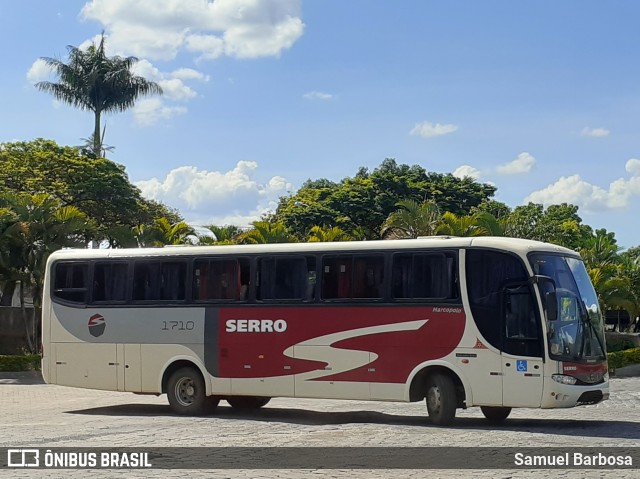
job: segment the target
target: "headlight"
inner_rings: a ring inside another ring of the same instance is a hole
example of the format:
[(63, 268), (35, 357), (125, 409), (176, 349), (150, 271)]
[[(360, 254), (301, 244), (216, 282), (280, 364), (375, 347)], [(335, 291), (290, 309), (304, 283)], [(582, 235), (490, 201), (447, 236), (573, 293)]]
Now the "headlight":
[(555, 374), (551, 376), (553, 380), (561, 384), (570, 385), (575, 385), (577, 381), (575, 377), (564, 375), (559, 374)]

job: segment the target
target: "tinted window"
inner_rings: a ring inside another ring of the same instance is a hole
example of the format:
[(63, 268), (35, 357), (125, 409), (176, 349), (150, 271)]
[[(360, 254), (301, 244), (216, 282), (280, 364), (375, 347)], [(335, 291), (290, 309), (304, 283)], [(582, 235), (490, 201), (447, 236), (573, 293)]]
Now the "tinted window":
[[(523, 282), (527, 280), (528, 276), (522, 262), (515, 256), (500, 252), (484, 250), (467, 250), (466, 255), (466, 263), (467, 283), (470, 305), (474, 319), (482, 335), (496, 348), (501, 348), (501, 329), (504, 322), (501, 317), (504, 298), (503, 289), (508, 283)], [(520, 297), (517, 301), (521, 303), (525, 300)]]
[(429, 253), (403, 253), (394, 255), (392, 271), (392, 293), (394, 298), (401, 299), (439, 299), (444, 300), (457, 298), (456, 274), (454, 257), (450, 255)]
[(140, 262), (134, 263), (133, 300), (148, 301), (156, 300), (163, 301), (181, 301), (185, 299), (186, 295), (185, 289), (186, 269), (186, 262), (182, 261), (152, 262)]
[(262, 300), (278, 299), (283, 300), (312, 300), (315, 296), (315, 277), (316, 273), (315, 258), (302, 256), (298, 257), (275, 257), (258, 260), (258, 272), (257, 299)]
[(239, 259), (211, 259), (197, 260), (194, 265), (193, 289), (194, 299), (199, 300), (246, 300), (249, 280), (249, 260), (243, 258)]
[(54, 277), (53, 281), (54, 297), (67, 301), (79, 303), (86, 303), (87, 299), (88, 283), (88, 265), (85, 263), (59, 263), (55, 265)]
[(109, 301), (121, 302), (127, 300), (128, 272), (128, 263), (102, 263), (98, 262), (94, 264), (93, 287), (93, 294), (92, 298), (94, 302)]
[(380, 255), (371, 256), (355, 255), (341, 255), (323, 257), (322, 272), (322, 299), (355, 299), (378, 298), (382, 297), (384, 274), (384, 257)]

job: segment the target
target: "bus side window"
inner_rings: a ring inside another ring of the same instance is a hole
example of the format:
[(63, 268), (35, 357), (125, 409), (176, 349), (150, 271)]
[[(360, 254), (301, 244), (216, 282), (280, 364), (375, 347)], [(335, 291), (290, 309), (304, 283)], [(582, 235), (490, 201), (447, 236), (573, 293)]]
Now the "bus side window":
[(322, 296), (323, 300), (342, 299), (377, 299), (383, 297), (384, 271), (384, 256), (380, 255), (341, 255), (323, 257), (322, 270)]
[(83, 304), (87, 302), (88, 282), (88, 266), (86, 263), (68, 262), (60, 262), (55, 264), (55, 269), (53, 281), (53, 296), (62, 300)]
[(210, 260), (199, 260), (195, 262), (194, 269), (194, 294), (196, 300), (236, 300), (240, 299), (240, 274), (238, 260), (212, 259)]
[(397, 299), (420, 299), (443, 300), (455, 299), (458, 297), (456, 279), (455, 261), (453, 257), (440, 253), (401, 253), (394, 255), (392, 271), (392, 287), (393, 297)]
[(352, 282), (353, 298), (382, 298), (382, 291), (384, 267), (384, 259), (382, 256), (360, 257), (354, 257), (354, 262)]
[(119, 302), (127, 300), (127, 291), (128, 263), (117, 263), (97, 262), (94, 266), (92, 302), (114, 301)]
[(193, 287), (193, 298), (197, 301), (224, 300), (247, 301), (248, 293), (250, 271), (249, 258), (228, 259), (214, 258), (212, 259), (202, 259), (196, 260), (194, 264)]
[(351, 257), (324, 257), (322, 265), (322, 299), (328, 299), (351, 298)]
[(133, 295), (133, 300), (140, 301), (182, 301), (185, 299), (186, 261), (168, 261), (164, 262), (156, 261), (137, 261), (134, 266)]
[(313, 294), (313, 289), (309, 291), (309, 268), (315, 269), (314, 258), (305, 256), (297, 257), (288, 256), (281, 257), (264, 258), (259, 260), (258, 267), (260, 282), (258, 286), (258, 300), (308, 300), (310, 294)]

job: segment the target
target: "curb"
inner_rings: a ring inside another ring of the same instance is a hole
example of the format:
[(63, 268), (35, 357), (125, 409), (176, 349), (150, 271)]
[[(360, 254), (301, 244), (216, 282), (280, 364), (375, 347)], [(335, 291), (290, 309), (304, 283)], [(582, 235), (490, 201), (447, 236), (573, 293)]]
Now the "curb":
[(615, 369), (615, 373), (611, 377), (618, 378), (623, 378), (640, 376), (640, 364), (635, 364)]

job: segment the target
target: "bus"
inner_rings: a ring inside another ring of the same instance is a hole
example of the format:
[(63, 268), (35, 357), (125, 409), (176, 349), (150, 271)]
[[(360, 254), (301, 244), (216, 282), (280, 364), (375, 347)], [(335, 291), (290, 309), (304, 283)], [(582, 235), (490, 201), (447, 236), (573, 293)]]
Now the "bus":
[(492, 237), (432, 237), (413, 239), (352, 242), (111, 249), (62, 250), (52, 253), (46, 266), (42, 319), (43, 348), (42, 371), (46, 383), (75, 387), (160, 395), (166, 393), (174, 413), (194, 416), (212, 411), (223, 399), (236, 409), (262, 408), (272, 397), (345, 399), (408, 402), (424, 401), (431, 423), (446, 426), (454, 420), (457, 409), (479, 406), (487, 420), (498, 423), (506, 419), (512, 408), (562, 408), (595, 404), (610, 396), (602, 313), (584, 264), (577, 252), (555, 245), (520, 239)]

